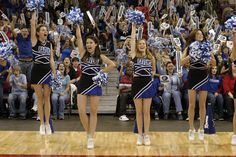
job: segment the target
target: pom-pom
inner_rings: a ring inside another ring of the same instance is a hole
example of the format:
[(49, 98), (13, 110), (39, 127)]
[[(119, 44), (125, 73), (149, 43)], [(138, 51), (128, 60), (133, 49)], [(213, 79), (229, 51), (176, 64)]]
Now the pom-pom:
[(135, 11), (132, 10), (128, 10), (125, 16), (128, 22), (129, 21), (131, 23), (133, 23), (138, 25), (142, 25), (144, 23), (145, 19), (144, 13), (140, 11), (135, 10)]
[(224, 23), (226, 28), (230, 30), (234, 30), (232, 31), (236, 32), (236, 15), (235, 15), (230, 18)]
[(72, 7), (72, 8), (68, 14), (67, 15), (67, 19), (73, 23), (75, 24), (79, 24), (79, 23), (83, 22), (83, 18), (84, 14), (81, 12), (80, 8), (74, 7)]
[(118, 64), (121, 64), (129, 62), (128, 61), (128, 56), (125, 51), (124, 49), (118, 49), (114, 52), (117, 54), (116, 60), (117, 59)]
[(13, 44), (9, 42), (1, 42), (0, 45), (0, 58), (6, 59), (13, 54), (12, 47), (13, 49)]
[(195, 62), (199, 61), (203, 63), (207, 64), (207, 63), (210, 59), (212, 48), (212, 44), (208, 41), (198, 42), (200, 41), (196, 41), (191, 44), (190, 43), (189, 50), (190, 62)]
[(94, 81), (95, 85), (96, 84), (101, 87), (102, 86), (103, 86), (107, 85), (108, 81), (108, 74), (101, 71), (99, 72), (98, 73), (98, 74), (91, 79)]
[(58, 25), (57, 28), (57, 32), (61, 35), (65, 37), (70, 37), (72, 33), (68, 26), (62, 25)]
[(51, 86), (53, 90), (60, 90), (62, 86), (62, 79), (61, 74), (59, 70), (56, 71), (56, 75), (55, 77), (52, 73), (51, 76)]
[(29, 8), (27, 9), (31, 11), (38, 10), (43, 10), (44, 4), (45, 3), (44, 0), (27, 0), (26, 7)]

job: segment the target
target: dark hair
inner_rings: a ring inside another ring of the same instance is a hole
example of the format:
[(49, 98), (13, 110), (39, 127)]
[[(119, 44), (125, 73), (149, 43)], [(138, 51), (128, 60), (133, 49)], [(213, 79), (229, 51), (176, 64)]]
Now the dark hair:
[(61, 64), (64, 65), (64, 76), (68, 75), (66, 73), (66, 71), (64, 63), (60, 62), (62, 63), (59, 63), (57, 66), (58, 71), (59, 69), (59, 67)]
[(229, 66), (228, 71), (228, 73), (231, 79), (235, 78), (233, 77), (232, 66), (233, 60), (229, 58), (228, 61)]
[(73, 57), (71, 61), (71, 62), (78, 61), (79, 63), (79, 58), (77, 57)]
[[(92, 36), (88, 36), (86, 39), (86, 41), (89, 39), (93, 40), (97, 45), (97, 48), (96, 46), (95, 51), (93, 57), (97, 60), (99, 60), (99, 64), (101, 64), (101, 60), (102, 61), (100, 56), (101, 54), (99, 47), (99, 41), (97, 37)], [(86, 50), (84, 56), (82, 58), (83, 63), (84, 62), (90, 57), (90, 53)]]
[(38, 37), (37, 33), (40, 31), (41, 27), (45, 27), (48, 31), (48, 27), (46, 25), (42, 24), (41, 24), (37, 26), (36, 31), (36, 35), (37, 39)]
[(199, 31), (201, 31), (203, 35), (203, 37), (204, 39), (202, 40), (206, 40), (206, 36), (203, 30), (199, 29), (195, 29), (192, 31), (191, 32), (188, 37), (187, 42), (186, 46), (187, 45), (188, 46), (197, 39), (195, 39), (196, 37), (196, 33)]

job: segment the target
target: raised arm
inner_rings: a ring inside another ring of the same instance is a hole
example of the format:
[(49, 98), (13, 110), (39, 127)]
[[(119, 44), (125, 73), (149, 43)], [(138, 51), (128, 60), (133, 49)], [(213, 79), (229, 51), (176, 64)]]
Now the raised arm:
[(136, 52), (136, 25), (134, 24), (132, 24), (131, 40), (130, 43), (131, 41), (131, 48), (130, 55), (132, 59), (135, 57), (136, 53), (135, 50)]
[(189, 47), (185, 48), (184, 53), (181, 59), (181, 65), (187, 65), (185, 64), (189, 63), (189, 55), (187, 55), (188, 48)]
[(16, 16), (12, 16), (11, 29), (13, 33), (13, 36), (16, 37), (17, 36), (17, 32), (15, 32), (15, 26), (17, 18)]
[(80, 26), (78, 24), (76, 31), (77, 44), (79, 49), (80, 56), (82, 59), (83, 55), (84, 57), (85, 51), (83, 44), (83, 40), (82, 39)]
[(33, 12), (31, 20), (31, 35), (32, 47), (34, 47), (35, 46), (37, 42), (36, 31), (36, 12)]
[(106, 66), (102, 71), (106, 73), (110, 72), (110, 71), (116, 67), (115, 63), (108, 58), (104, 55), (101, 55), (102, 62), (105, 64), (107, 64), (107, 68)]

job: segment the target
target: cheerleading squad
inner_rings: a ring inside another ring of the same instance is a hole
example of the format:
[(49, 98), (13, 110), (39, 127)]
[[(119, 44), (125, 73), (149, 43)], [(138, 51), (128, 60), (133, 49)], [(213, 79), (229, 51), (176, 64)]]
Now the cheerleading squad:
[[(120, 86), (121, 96), (120, 101), (123, 108), (122, 104), (126, 104), (122, 96), (126, 93), (125, 98), (127, 100), (127, 93), (130, 92), (130, 97), (133, 101), (135, 106), (137, 126), (138, 130), (137, 145), (151, 145), (151, 140), (149, 135), (150, 117), (150, 110), (152, 102), (158, 102), (157, 90), (162, 92), (162, 96), (164, 112), (164, 119), (168, 119), (170, 102), (172, 96), (176, 107), (176, 111), (179, 121), (183, 119), (182, 114), (183, 110), (181, 99), (180, 87), (182, 86), (186, 89), (182, 93), (186, 100), (188, 111), (189, 128), (188, 135), (189, 140), (194, 140), (196, 131), (194, 125), (194, 121), (196, 101), (198, 101), (200, 120), (200, 125), (197, 131), (199, 140), (204, 140), (204, 127), (206, 111), (206, 102), (212, 103), (214, 109), (218, 104), (218, 111), (214, 111), (219, 117), (216, 119), (223, 119), (223, 94), (228, 117), (233, 119), (234, 134), (231, 141), (232, 144), (236, 145), (236, 114), (233, 109), (233, 104), (236, 108), (236, 86), (235, 88), (236, 72), (235, 64), (236, 56), (236, 33), (233, 34), (233, 48), (231, 54), (227, 52), (227, 47), (222, 48), (224, 52), (222, 55), (213, 55), (212, 50), (212, 43), (206, 39), (209, 39), (201, 29), (193, 29), (188, 36), (184, 48), (176, 47), (177, 51), (183, 50), (182, 58), (178, 60), (170, 58), (165, 48), (155, 47), (149, 48), (150, 42), (142, 38), (136, 41), (136, 33), (139, 24), (145, 21), (135, 20), (134, 15), (145, 17), (140, 12), (132, 11), (127, 17), (131, 23), (129, 27), (127, 23), (122, 26), (122, 35), (129, 33), (125, 29), (131, 28), (131, 36), (123, 46), (126, 51), (126, 55), (118, 55), (121, 71)], [(20, 108), (18, 112), (21, 119), (25, 119), (26, 111), (27, 83), (31, 84), (34, 91), (37, 102), (37, 108), (40, 121), (39, 133), (43, 135), (48, 134), (52, 134), (52, 126), (50, 126), (51, 101), (53, 108), (53, 118), (64, 119), (64, 111), (65, 103), (72, 83), (77, 87), (77, 102), (80, 119), (83, 126), (87, 134), (87, 149), (94, 149), (94, 138), (97, 122), (97, 112), (102, 94), (102, 90), (101, 85), (107, 84), (107, 74), (116, 67), (116, 64), (103, 54), (101, 54), (99, 41), (94, 32), (85, 37), (84, 30), (87, 28), (81, 24), (74, 25), (76, 28), (76, 36), (65, 40), (62, 48), (64, 53), (60, 56), (59, 60), (64, 63), (59, 63), (56, 68), (55, 60), (57, 56), (54, 49), (61, 49), (59, 45), (55, 46), (48, 40), (49, 32), (53, 37), (54, 42), (60, 42), (60, 37), (56, 38), (57, 35), (55, 30), (49, 31), (47, 25), (39, 24), (35, 10), (31, 18), (31, 29), (30, 33), (25, 25), (21, 26), (20, 31), (15, 29), (17, 17), (12, 16), (11, 28), (14, 38), (16, 39), (19, 53), (18, 64), (8, 62), (6, 57), (0, 58), (1, 81), (0, 85), (3, 85), (4, 74), (8, 73), (7, 79), (10, 83), (12, 90), (8, 99), (10, 110), (10, 118), (15, 118), (17, 111), (14, 103), (15, 99), (20, 98)], [(86, 106), (89, 101), (90, 105), (90, 116), (88, 117), (86, 113)], [(174, 61), (177, 67), (180, 63), (183, 67), (182, 71), (176, 71)], [(72, 54), (71, 49), (72, 46), (77, 47), (76, 52)], [(110, 29), (113, 30), (113, 26), (105, 21)], [(4, 111), (3, 104), (0, 104), (1, 113)], [(120, 113), (120, 119), (125, 118), (124, 113)], [(4, 37), (1, 42), (8, 42)], [(72, 59), (72, 66), (70, 66), (70, 56)], [(163, 51), (159, 53), (154, 52), (159, 50)], [(59, 110), (57, 107), (57, 102), (59, 102)], [(70, 45), (71, 41), (75, 45)], [(127, 87), (127, 83), (132, 85)], [(119, 43), (115, 46), (119, 47)]]

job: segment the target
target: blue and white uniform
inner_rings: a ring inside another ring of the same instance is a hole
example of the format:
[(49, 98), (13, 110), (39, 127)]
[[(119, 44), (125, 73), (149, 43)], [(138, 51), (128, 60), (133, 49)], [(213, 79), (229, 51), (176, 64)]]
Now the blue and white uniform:
[[(196, 41), (192, 43), (191, 43), (189, 47), (190, 66), (189, 68), (188, 79), (188, 88), (192, 90), (201, 90), (208, 91), (209, 87), (209, 80), (208, 69), (207, 65), (210, 60), (210, 56), (211, 56), (210, 52), (211, 50), (210, 45), (207, 45), (209, 43), (206, 41), (198, 42), (200, 41)], [(205, 44), (206, 46), (204, 47), (203, 47)]]
[(99, 59), (95, 59), (94, 57), (89, 57), (85, 62), (81, 62), (81, 68), (82, 74), (78, 84), (78, 94), (92, 96), (101, 96), (102, 94), (102, 89), (98, 85), (93, 82), (92, 78), (97, 75), (101, 68), (99, 63)]
[(134, 70), (133, 75), (134, 76), (133, 78), (132, 89), (131, 93), (134, 99), (145, 98), (152, 98), (154, 95), (154, 90), (152, 78), (152, 65), (151, 60), (150, 60), (146, 58), (139, 58), (135, 57), (133, 60), (134, 65), (133, 70)]
[(51, 43), (48, 41), (44, 43), (43, 43), (38, 40), (36, 45), (33, 48), (32, 46), (33, 54), (33, 61), (34, 63), (33, 68), (31, 72), (31, 84), (46, 84), (50, 85), (51, 79), (51, 74), (50, 59), (51, 47)]

